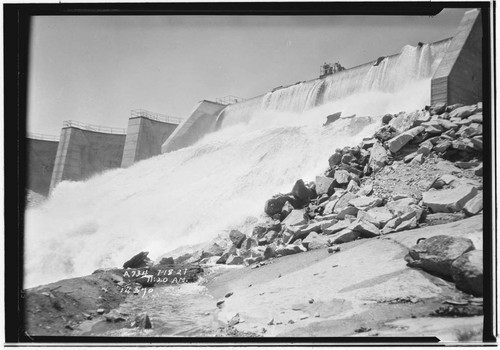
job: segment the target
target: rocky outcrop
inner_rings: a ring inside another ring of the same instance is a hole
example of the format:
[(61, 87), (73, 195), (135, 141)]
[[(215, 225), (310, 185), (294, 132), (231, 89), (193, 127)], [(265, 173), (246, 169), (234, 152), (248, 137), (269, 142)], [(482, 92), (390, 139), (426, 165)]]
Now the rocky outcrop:
[(123, 264), (123, 268), (139, 268), (146, 267), (152, 264), (152, 261), (148, 257), (149, 252), (141, 252), (134, 256)]
[(438, 191), (428, 191), (423, 194), (423, 204), (435, 213), (438, 212), (458, 212), (465, 206), (467, 202), (476, 196), (478, 192), (475, 187), (466, 185), (451, 189)]
[(405, 259), (410, 267), (417, 267), (429, 272), (450, 277), (452, 276), (452, 265), (455, 260), (465, 253), (475, 249), (471, 240), (466, 238), (454, 237), (443, 235), (437, 235), (429, 238), (412, 247)]

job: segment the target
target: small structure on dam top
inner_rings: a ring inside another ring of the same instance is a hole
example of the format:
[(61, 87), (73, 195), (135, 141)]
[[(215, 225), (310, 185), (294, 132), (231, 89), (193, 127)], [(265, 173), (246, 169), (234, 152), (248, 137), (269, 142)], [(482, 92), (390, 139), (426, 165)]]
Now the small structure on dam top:
[(336, 64), (327, 63), (325, 62), (320, 68), (320, 76), (318, 77), (322, 78), (328, 75), (329, 75), (345, 70), (345, 66), (344, 68), (339, 62), (334, 63)]

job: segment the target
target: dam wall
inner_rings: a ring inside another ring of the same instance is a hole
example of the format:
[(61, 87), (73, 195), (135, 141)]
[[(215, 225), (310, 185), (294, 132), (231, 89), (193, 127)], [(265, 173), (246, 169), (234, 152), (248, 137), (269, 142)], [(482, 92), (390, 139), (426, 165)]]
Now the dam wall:
[(216, 130), (215, 128), (218, 115), (226, 106), (226, 105), (210, 101), (204, 100), (197, 104), (190, 116), (181, 123), (164, 143), (161, 147), (161, 153), (165, 153), (174, 151), (192, 145), (206, 135)]
[(476, 9), (466, 12), (437, 70), (432, 79), (431, 86), (431, 103), (441, 102), (450, 104), (461, 103), (466, 105), (475, 103), (482, 100), (482, 42), (483, 38), (481, 14), (479, 10)]
[(121, 166), (126, 135), (124, 129), (99, 127), (70, 121), (65, 123), (62, 129), (51, 180), (50, 189), (52, 189), (60, 182), (64, 180), (83, 180), (103, 171)]
[(161, 149), (162, 145), (178, 126), (182, 121), (182, 119), (165, 116), (142, 110), (134, 110), (129, 119), (126, 138), (121, 165), (121, 167), (125, 168), (130, 166), (136, 162), (161, 154)]
[(28, 135), (26, 139), (27, 159), (26, 167), (27, 179), (27, 183), (26, 188), (42, 195), (47, 196), (49, 192), (51, 178), (54, 166), (59, 142), (57, 137), (44, 135)]

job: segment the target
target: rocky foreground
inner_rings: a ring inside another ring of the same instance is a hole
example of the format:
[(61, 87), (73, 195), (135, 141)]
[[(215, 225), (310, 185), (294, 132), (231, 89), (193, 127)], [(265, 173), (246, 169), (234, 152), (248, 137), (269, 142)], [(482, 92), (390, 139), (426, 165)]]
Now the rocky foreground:
[[(417, 112), (383, 116), (381, 127), (372, 138), (364, 140), (361, 145), (336, 150), (328, 160), (329, 168), (311, 184), (298, 180), (290, 193), (277, 195), (265, 202), (266, 219), (245, 233), (233, 229), (226, 237), (220, 237), (192, 253), (162, 259), (160, 266), (191, 266), (238, 265), (243, 268), (210, 274), (206, 286), (214, 298), (214, 313), (223, 326), (217, 335), (233, 336), (436, 336), (449, 341), (480, 340), (482, 331), (483, 260), (482, 189), (482, 103), (470, 106), (438, 104)], [(67, 320), (72, 309), (55, 326), (56, 330), (47, 329), (46, 316), (49, 311), (58, 317), (57, 294), (64, 292), (65, 283), (58, 291), (45, 286), (27, 292), (31, 334), (69, 334), (82, 322)], [(125, 297), (117, 292), (127, 282), (113, 277), (113, 271), (104, 271), (99, 279), (94, 275), (80, 279), (82, 283), (98, 285), (92, 316), (83, 311), (83, 307), (75, 309), (72, 318), (107, 317), (114, 323), (117, 318), (137, 326), (146, 324), (144, 316), (136, 322), (112, 311)], [(123, 268), (155, 268), (142, 252), (125, 264)], [(144, 279), (134, 281), (138, 286), (156, 288), (160, 283)], [(89, 298), (82, 294), (69, 302), (81, 303)], [(103, 300), (111, 304), (101, 307)]]

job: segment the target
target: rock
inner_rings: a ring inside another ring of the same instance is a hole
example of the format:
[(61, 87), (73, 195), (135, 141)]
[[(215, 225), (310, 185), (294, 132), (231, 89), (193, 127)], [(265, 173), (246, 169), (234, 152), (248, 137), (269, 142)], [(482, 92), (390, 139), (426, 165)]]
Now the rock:
[(402, 222), (393, 230), (396, 232), (413, 229), (417, 227), (418, 226), (417, 222), (417, 218), (418, 217), (414, 216)]
[(346, 220), (342, 220), (324, 229), (323, 232), (324, 234), (329, 235), (334, 234), (341, 231), (350, 226), (351, 222)]
[(233, 327), (237, 324), (240, 323), (240, 317), (239, 313), (235, 314), (231, 319), (231, 320), (228, 321), (228, 325), (229, 327)]
[(335, 170), (334, 181), (335, 181), (334, 186), (337, 187), (346, 187), (351, 179), (351, 177), (348, 171), (344, 170), (337, 170), (336, 172)]
[(297, 240), (305, 238), (308, 234), (314, 231), (319, 232), (317, 231), (321, 231), (321, 223), (315, 222), (301, 227), (300, 227), (294, 231), (294, 235), (293, 236), (289, 242), (292, 243)]
[(478, 297), (483, 296), (483, 250), (472, 250), (462, 255), (453, 262), (451, 266), (452, 277), (458, 289)]
[(450, 112), (450, 117), (453, 118), (458, 118), (463, 119), (468, 117), (476, 113), (478, 107), (474, 106), (464, 106), (462, 107), (457, 108)]
[(423, 123), (428, 121), (431, 119), (431, 115), (428, 113), (422, 112), (418, 114), (416, 119), (414, 120), (413, 125), (414, 126), (419, 126)]
[(328, 242), (328, 238), (315, 232), (311, 232), (302, 242), (302, 243), (306, 248), (308, 250), (313, 250), (322, 248), (326, 248), (328, 245), (327, 240)]
[(231, 230), (229, 236), (229, 238), (236, 248), (240, 248), (244, 240), (246, 239), (246, 235), (241, 232), (237, 230)]
[(483, 148), (483, 143), (482, 138), (481, 136), (477, 136), (470, 139), (470, 140), (473, 145), (474, 148), (481, 151)]
[(462, 126), (458, 132), (457, 131), (457, 135), (462, 136), (460, 137), (468, 138), (479, 135), (482, 135), (483, 131), (482, 128), (482, 124), (474, 123), (470, 124), (472, 125), (466, 126)]
[(272, 242), (278, 237), (279, 233), (275, 231), (268, 231), (264, 237), (268, 242)]
[(346, 218), (348, 216), (357, 216), (357, 214), (359, 210), (358, 208), (352, 206), (348, 206), (343, 209), (337, 214), (337, 219), (342, 220)]
[(125, 319), (118, 311), (113, 309), (107, 314), (105, 316), (107, 322), (111, 322), (115, 323), (117, 322), (121, 322), (125, 321)]
[(352, 199), (356, 198), (356, 195), (353, 194), (349, 192), (344, 192), (335, 203), (335, 204), (333, 208), (333, 213), (338, 214), (347, 207), (348, 207), (349, 203)]
[(373, 221), (371, 222), (373, 223), (378, 227), (384, 227), (388, 221), (389, 221), (395, 216), (385, 207), (375, 207), (377, 208), (372, 208), (367, 211), (366, 213), (371, 217)]
[(389, 150), (393, 153), (397, 152), (417, 135), (425, 130), (423, 126), (418, 126), (414, 128), (413, 128), (398, 135), (386, 142), (388, 146)]
[(483, 163), (481, 163), (481, 164), (474, 168), (473, 171), (474, 169), (474, 174), (477, 176), (483, 176)]
[(150, 264), (151, 260), (147, 257), (149, 253), (150, 252), (140, 252), (129, 260), (127, 261), (123, 264), (123, 268), (138, 268), (147, 267), (149, 263)]
[(445, 112), (446, 110), (446, 104), (444, 103), (437, 103), (433, 105), (432, 105), (430, 110), (430, 114), (433, 115), (439, 115)]
[(463, 208), (463, 210), (466, 216), (472, 216), (478, 214), (483, 208), (483, 194), (484, 193), (480, 192), (479, 193), (467, 202)]
[(281, 231), (282, 226), (280, 222), (277, 220), (270, 220), (272, 221), (263, 222), (256, 224), (252, 232), (252, 237), (256, 237), (258, 239), (262, 238), (268, 232), (272, 230), (277, 232)]
[[(249, 238), (244, 239), (242, 243), (240, 248), (244, 250), (249, 250), (252, 248), (257, 246), (258, 244), (257, 240), (249, 237)], [(276, 232), (274, 231), (269, 231), (272, 232)]]
[(415, 204), (415, 200), (412, 198), (403, 198), (398, 200), (389, 202), (386, 204), (386, 208), (389, 209), (392, 214), (400, 216), (408, 211), (411, 204)]
[(97, 314), (98, 314), (102, 315), (105, 311), (105, 309), (104, 308), (100, 308), (96, 310)]
[(295, 199), (290, 196), (286, 195), (280, 195), (282, 194), (275, 196), (267, 201), (266, 201), (264, 210), (266, 214), (272, 217), (273, 215), (281, 213), (282, 210), (286, 202), (289, 202), (292, 206), (296, 203)]
[(341, 112), (338, 112), (327, 116), (327, 120), (326, 121), (323, 125), (324, 126), (326, 126), (336, 121), (340, 118), (341, 114)]
[(243, 257), (237, 256), (238, 255), (234, 255), (230, 254), (226, 261), (226, 265), (240, 265), (244, 263), (244, 261)]
[(429, 121), (421, 124), (427, 134), (441, 134), (445, 129), (441, 124), (439, 120), (431, 120)]
[(362, 186), (360, 190), (358, 191), (357, 195), (360, 196), (370, 196), (373, 191), (373, 185), (370, 183)]
[(341, 163), (342, 155), (342, 154), (340, 151), (336, 151), (331, 157), (330, 155), (329, 161), (328, 159), (330, 167), (332, 168)]
[(308, 220), (304, 209), (294, 209), (282, 223), (283, 224), (287, 226), (291, 226), (307, 224)]
[(455, 103), (457, 104), (450, 105), (446, 107), (446, 112), (451, 112), (458, 108), (463, 107), (463, 104), (459, 103)]
[(316, 176), (316, 192), (318, 196), (320, 196), (329, 192), (331, 186), (334, 181), (334, 179), (329, 177), (321, 176)]
[(162, 258), (159, 263), (159, 265), (174, 265), (174, 261), (173, 257), (168, 257), (166, 258)]
[(388, 157), (387, 152), (380, 142), (378, 142), (374, 144), (374, 145), (371, 149), (370, 153), (370, 157), (368, 163), (368, 167), (372, 169), (375, 174), (377, 172), (384, 167), (387, 162)]
[(483, 123), (483, 117), (482, 113), (478, 113), (480, 114), (475, 114), (468, 117), (467, 119), (473, 123)]
[(449, 148), (452, 146), (452, 142), (448, 140), (445, 140), (438, 143), (438, 144), (433, 147), (434, 151), (439, 153), (444, 152)]
[(283, 256), (290, 255), (307, 251), (303, 246), (301, 249), (301, 246), (292, 244), (287, 244), (289, 245), (279, 247), (276, 249), (276, 253)]
[(421, 268), (427, 271), (450, 277), (452, 276), (452, 272), (451, 267), (453, 262), (463, 254), (475, 249), (471, 240), (463, 237), (455, 237), (443, 235), (437, 235), (424, 240), (410, 249), (409, 254), (404, 258), (408, 262), (408, 266)]
[(461, 210), (467, 202), (477, 194), (477, 189), (469, 185), (464, 185), (452, 189), (436, 191), (430, 191), (423, 193), (423, 204), (434, 212), (456, 212)]
[(373, 224), (367, 221), (365, 221), (358, 219), (347, 228), (353, 231), (358, 232), (362, 235), (361, 236), (366, 238), (375, 237), (380, 235), (380, 232), (378, 228)]
[(398, 132), (395, 128), (389, 125), (385, 125), (375, 132), (374, 137), (381, 142), (384, 142), (395, 136)]
[(437, 121), (443, 128), (447, 130), (451, 129), (457, 131), (460, 127), (461, 126), (448, 120), (442, 119), (438, 119)]
[(305, 186), (305, 185), (302, 179), (298, 179), (300, 180), (297, 180), (292, 190), (292, 195), (296, 198), (299, 205), (301, 204), (305, 204), (309, 203), (311, 199), (315, 197), (315, 196), (312, 190)]
[(383, 124), (387, 124), (393, 119), (393, 115), (391, 114), (385, 114), (382, 118), (382, 122)]
[(338, 244), (350, 242), (355, 240), (361, 236), (361, 232), (351, 230), (348, 228), (345, 229), (329, 237), (331, 242), (334, 244)]
[(382, 204), (382, 199), (375, 197), (362, 196), (355, 198), (351, 199), (348, 203), (349, 204), (360, 210), (367, 210), (372, 208), (377, 207)]
[(404, 112), (399, 113), (396, 117), (391, 120), (389, 124), (391, 126), (399, 132), (399, 133), (403, 133), (410, 129), (419, 117), (424, 117), (421, 115), (426, 113), (427, 112), (420, 111), (416, 111), (408, 114)]
[(424, 156), (426, 156), (430, 154), (433, 147), (432, 143), (428, 141), (424, 141), (426, 142), (421, 143), (419, 147), (416, 152), (418, 154), (416, 155), (421, 154)]
[(425, 160), (425, 158), (423, 154), (418, 154), (412, 159), (411, 164), (423, 164)]
[(265, 249), (264, 253), (264, 257), (265, 259), (269, 259), (277, 256), (276, 251), (274, 247), (274, 245), (268, 245)]
[(355, 181), (351, 179), (346, 189), (349, 192), (354, 193), (358, 193), (360, 188), (356, 181)]
[(347, 153), (342, 156), (341, 163), (348, 164), (349, 164), (356, 159), (352, 154), (348, 153)]
[(145, 329), (150, 329), (152, 328), (152, 324), (150, 319), (148, 315), (146, 314), (143, 314), (136, 316), (134, 322), (132, 322), (131, 326), (133, 327), (137, 327)]
[(377, 141), (375, 138), (365, 138), (361, 143), (361, 148), (365, 150), (367, 150), (371, 148)]

